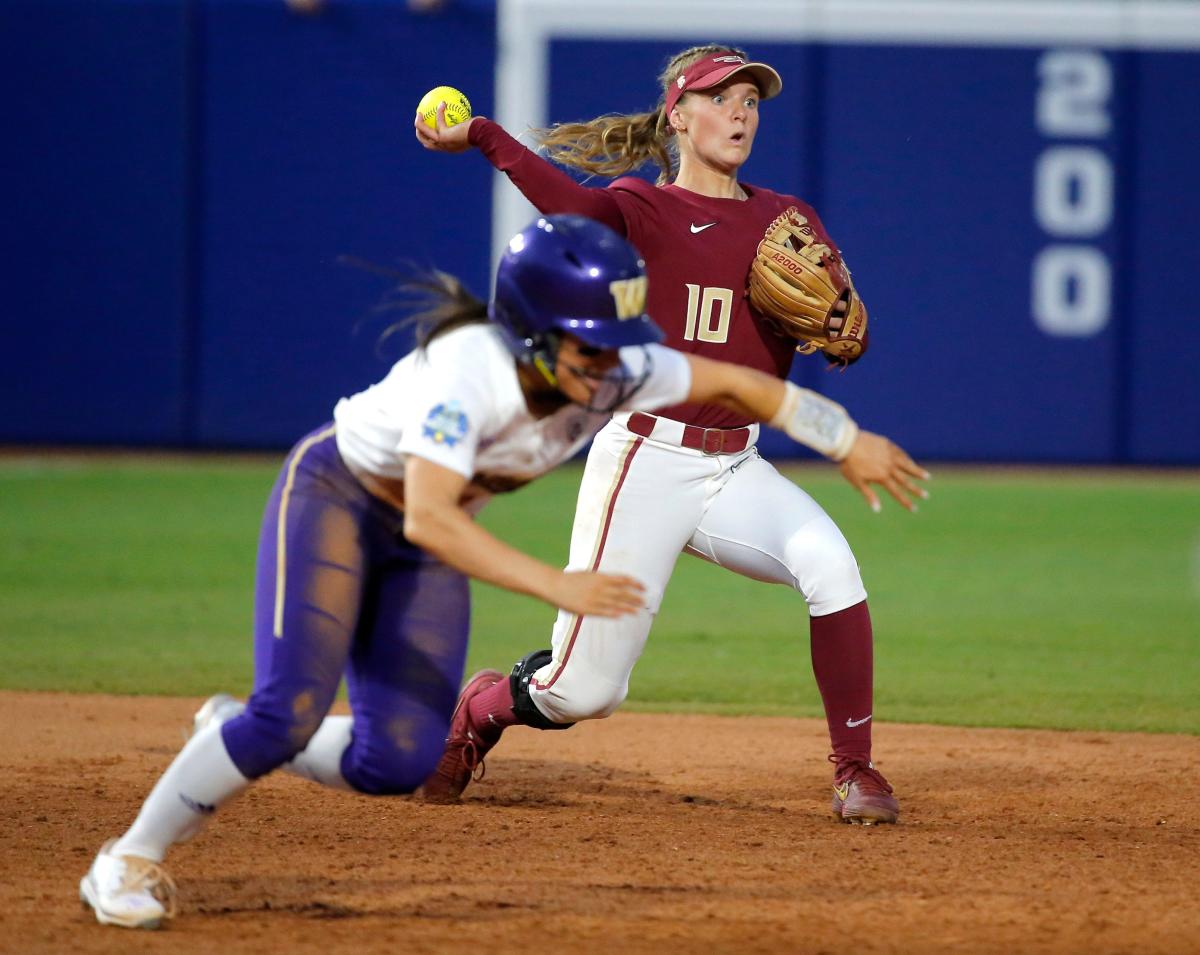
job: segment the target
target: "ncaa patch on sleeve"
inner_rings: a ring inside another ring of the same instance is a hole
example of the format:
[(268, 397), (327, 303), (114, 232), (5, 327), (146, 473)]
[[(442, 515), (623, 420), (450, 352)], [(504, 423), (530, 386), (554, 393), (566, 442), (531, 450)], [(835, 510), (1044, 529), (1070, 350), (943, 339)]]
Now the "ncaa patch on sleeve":
[(456, 400), (446, 403), (439, 403), (431, 408), (422, 426), (422, 436), (436, 443), (452, 447), (465, 437), (469, 428), (469, 419)]

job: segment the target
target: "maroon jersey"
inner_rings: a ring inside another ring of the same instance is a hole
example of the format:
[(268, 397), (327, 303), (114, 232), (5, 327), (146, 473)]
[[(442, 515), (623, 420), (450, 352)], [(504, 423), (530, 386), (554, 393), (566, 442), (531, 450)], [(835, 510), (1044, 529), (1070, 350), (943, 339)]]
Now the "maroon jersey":
[[(482, 119), (472, 122), (470, 138), (543, 214), (578, 213), (597, 219), (625, 235), (644, 256), (649, 280), (647, 311), (667, 335), (666, 344), (681, 351), (738, 364), (781, 377), (787, 376), (794, 354), (795, 341), (780, 334), (750, 303), (746, 293), (749, 268), (768, 224), (785, 209), (794, 205), (807, 217), (822, 240), (835, 248), (812, 208), (797, 198), (742, 184), (747, 200), (708, 198), (673, 185), (656, 186), (635, 177), (620, 178), (604, 189), (583, 186), (512, 138), (494, 122)], [(750, 419), (717, 405), (679, 405), (656, 412), (663, 416), (706, 427), (737, 427), (750, 423)]]

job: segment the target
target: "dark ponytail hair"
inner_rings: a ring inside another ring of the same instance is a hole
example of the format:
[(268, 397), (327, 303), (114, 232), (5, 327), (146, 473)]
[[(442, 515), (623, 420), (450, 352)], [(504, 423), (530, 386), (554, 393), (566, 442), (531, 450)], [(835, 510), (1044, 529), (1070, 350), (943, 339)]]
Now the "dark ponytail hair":
[(348, 256), (341, 256), (341, 262), (390, 279), (394, 284), (373, 311), (376, 315), (403, 311), (404, 317), (388, 325), (379, 335), (376, 348), (382, 353), (383, 347), (392, 337), (410, 328), (414, 329), (417, 349), (423, 349), (440, 336), (465, 325), (489, 322), (487, 303), (471, 293), (460, 279), (448, 273), (435, 269), (413, 269), (403, 272)]
[(423, 349), (440, 336), (460, 327), (489, 321), (487, 303), (470, 292), (459, 278), (434, 268), (417, 274), (404, 282), (397, 288), (397, 294), (403, 297), (403, 306), (410, 308), (416, 306), (417, 310), (384, 330), (380, 340), (385, 340), (402, 327), (411, 326), (415, 327), (417, 347)]

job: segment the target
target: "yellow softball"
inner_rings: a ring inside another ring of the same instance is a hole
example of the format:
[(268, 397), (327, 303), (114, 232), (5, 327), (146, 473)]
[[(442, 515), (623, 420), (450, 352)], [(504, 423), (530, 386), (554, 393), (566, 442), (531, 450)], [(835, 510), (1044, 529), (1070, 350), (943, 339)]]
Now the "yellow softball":
[(448, 126), (456, 125), (470, 119), (472, 115), (470, 103), (464, 94), (455, 88), (447, 86), (438, 86), (424, 95), (420, 101), (417, 111), (425, 123), (432, 128), (437, 128), (437, 109), (442, 102), (446, 102), (445, 121)]

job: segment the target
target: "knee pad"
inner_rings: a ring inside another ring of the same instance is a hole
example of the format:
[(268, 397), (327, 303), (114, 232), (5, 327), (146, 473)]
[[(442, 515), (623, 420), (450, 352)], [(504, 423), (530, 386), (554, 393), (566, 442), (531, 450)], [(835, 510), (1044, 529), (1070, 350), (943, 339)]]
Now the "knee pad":
[(521, 724), (544, 730), (558, 730), (570, 728), (575, 723), (559, 723), (549, 720), (535, 705), (529, 695), (529, 684), (534, 673), (553, 659), (553, 652), (547, 649), (529, 652), (515, 664), (510, 675), (510, 690), (514, 701), (513, 712)]

